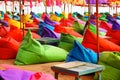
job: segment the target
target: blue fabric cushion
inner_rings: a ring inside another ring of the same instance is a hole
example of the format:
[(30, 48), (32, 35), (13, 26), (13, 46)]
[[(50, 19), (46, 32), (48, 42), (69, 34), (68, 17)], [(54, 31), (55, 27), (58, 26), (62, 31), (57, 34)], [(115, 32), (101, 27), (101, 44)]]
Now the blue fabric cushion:
[(42, 28), (44, 27), (48, 27), (47, 28), (53, 31), (54, 29), (54, 27), (45, 23), (45, 22), (40, 21), (39, 27), (40, 29), (39, 33), (41, 36), (42, 32)]
[(75, 40), (74, 43), (74, 47), (73, 48), (69, 53), (66, 59), (67, 62), (74, 61), (82, 61), (86, 62), (97, 63), (97, 53), (96, 53), (90, 49), (84, 48), (79, 42)]

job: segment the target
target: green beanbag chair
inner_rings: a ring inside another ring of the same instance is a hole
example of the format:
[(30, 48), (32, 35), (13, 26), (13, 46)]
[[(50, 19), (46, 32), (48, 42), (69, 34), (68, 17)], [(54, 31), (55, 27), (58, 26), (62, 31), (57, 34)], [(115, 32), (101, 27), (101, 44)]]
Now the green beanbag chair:
[(77, 38), (71, 35), (67, 34), (61, 33), (60, 41), (58, 47), (59, 47), (68, 51), (70, 51), (72, 49), (74, 44), (74, 40), (77, 40), (81, 43), (83, 39), (84, 38)]
[(28, 31), (28, 32), (24, 38), (24, 39), (21, 44), (16, 57), (15, 64), (18, 65), (33, 64), (46, 62), (57, 61), (61, 61), (65, 60), (66, 56), (67, 56), (68, 52), (60, 48), (55, 47), (48, 45), (44, 45), (44, 46), (42, 45), (37, 41), (30, 36), (32, 36), (30, 31)]
[(74, 21), (73, 25), (72, 26), (75, 31), (81, 34), (82, 34), (84, 26), (85, 25), (80, 24), (78, 21)]
[(44, 62), (51, 62), (60, 61), (64, 61), (66, 59), (68, 52), (65, 50), (61, 48), (49, 45), (43, 45), (45, 53), (42, 57), (41, 61)]
[(99, 19), (107, 22), (108, 20), (107, 21), (106, 16), (107, 15), (103, 14), (102, 15)]
[[(105, 71), (104, 69), (101, 73), (102, 77), (102, 80), (119, 80), (120, 78), (119, 74), (120, 76), (120, 53), (118, 52), (103, 52), (100, 57), (99, 63), (97, 63), (105, 66)], [(95, 76), (95, 80), (98, 80), (98, 77), (96, 76), (97, 74)]]

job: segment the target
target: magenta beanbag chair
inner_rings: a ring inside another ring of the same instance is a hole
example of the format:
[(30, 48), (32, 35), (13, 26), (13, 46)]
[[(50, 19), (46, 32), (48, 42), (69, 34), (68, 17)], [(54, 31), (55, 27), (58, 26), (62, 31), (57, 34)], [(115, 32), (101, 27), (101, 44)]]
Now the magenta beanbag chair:
[[(84, 37), (83, 42), (82, 43), (84, 47), (89, 48), (95, 51), (96, 53), (97, 51), (97, 39), (96, 35), (92, 33), (89, 29), (87, 29), (85, 34)], [(105, 39), (99, 37), (99, 46), (100, 52), (105, 51), (120, 51), (120, 46), (119, 46), (112, 42)]]

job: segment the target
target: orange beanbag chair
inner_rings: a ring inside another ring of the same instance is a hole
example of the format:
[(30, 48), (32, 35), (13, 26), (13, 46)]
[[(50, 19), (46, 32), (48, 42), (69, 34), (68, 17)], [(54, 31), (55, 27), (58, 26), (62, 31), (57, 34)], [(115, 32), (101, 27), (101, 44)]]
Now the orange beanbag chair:
[[(97, 51), (97, 36), (90, 31), (91, 30), (87, 29), (85, 34), (84, 37), (83, 42), (82, 43), (84, 47), (89, 48), (95, 51), (96, 53)], [(110, 41), (99, 37), (99, 46), (100, 52), (105, 51), (120, 51), (120, 46), (119, 46), (114, 43)]]
[(12, 38), (11, 37), (7, 37), (5, 38), (1, 38), (0, 41), (0, 59), (11, 59), (15, 58), (20, 44), (18, 43), (20, 42), (18, 42)]

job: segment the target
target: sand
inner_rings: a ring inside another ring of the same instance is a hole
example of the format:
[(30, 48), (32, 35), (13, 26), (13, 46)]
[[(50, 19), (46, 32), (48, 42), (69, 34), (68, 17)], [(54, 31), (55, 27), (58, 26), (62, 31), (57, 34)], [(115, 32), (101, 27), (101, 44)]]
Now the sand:
[[(25, 70), (36, 72), (41, 72), (51, 74), (53, 76), (54, 76), (54, 72), (51, 70), (51, 66), (58, 64), (65, 63), (63, 62), (53, 62), (49, 63), (39, 64), (28, 65), (20, 66), (14, 65), (14, 59), (9, 59), (11, 60), (0, 60), (0, 64), (8, 64), (16, 67), (20, 69)], [(72, 76), (59, 74), (58, 80), (74, 80), (76, 79)], [(84, 80), (93, 80), (93, 76), (95, 75), (87, 75), (85, 76), (81, 76), (81, 79)], [(2, 69), (1, 66), (0, 69)]]

